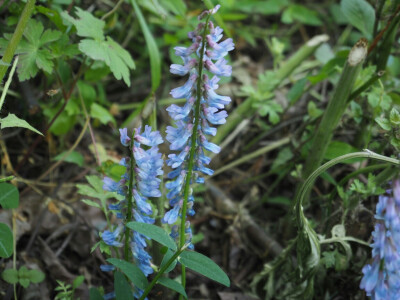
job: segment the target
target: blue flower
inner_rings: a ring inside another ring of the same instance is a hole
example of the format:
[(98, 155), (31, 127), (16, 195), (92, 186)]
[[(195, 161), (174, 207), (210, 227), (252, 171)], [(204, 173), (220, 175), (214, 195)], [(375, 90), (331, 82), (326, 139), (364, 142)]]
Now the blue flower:
[(376, 209), (376, 213), (375, 217), (377, 221), (374, 231), (372, 234), (373, 238), (372, 249), (372, 262), (363, 267), (362, 271), (364, 275), (360, 284), (360, 288), (366, 291), (367, 295), (376, 300), (396, 299), (400, 299), (400, 181), (394, 182), (393, 196), (380, 196)]
[(115, 270), (115, 266), (111, 265), (100, 265), (100, 269), (104, 272), (110, 272)]
[(122, 226), (118, 226), (116, 230), (112, 232), (107, 230), (104, 231), (101, 236), (104, 242), (108, 245), (117, 247), (121, 247), (122, 245), (122, 243), (116, 240), (119, 236), (123, 228)]
[(124, 146), (129, 146), (131, 139), (128, 137), (127, 132), (127, 128), (122, 128), (124, 129), (119, 129), (120, 135), (121, 144)]
[[(189, 78), (184, 85), (171, 90), (172, 97), (176, 99), (187, 98), (186, 103), (181, 107), (175, 104), (167, 108), (169, 115), (175, 122), (175, 126), (168, 126), (166, 139), (170, 142), (170, 149), (179, 152), (168, 155), (167, 165), (174, 169), (167, 175), (170, 180), (165, 186), (168, 190), (167, 197), (172, 208), (166, 213), (162, 221), (169, 224), (174, 224), (180, 215), (184, 197), (188, 197), (187, 209), (186, 213), (191, 216), (195, 214), (194, 207), (194, 199), (189, 188), (189, 194), (185, 195), (183, 187), (187, 181), (200, 183), (204, 183), (204, 178), (199, 174), (212, 175), (214, 171), (207, 167), (211, 159), (204, 154), (206, 150), (215, 153), (220, 152), (220, 147), (208, 141), (206, 135), (215, 136), (217, 132), (216, 128), (210, 126), (210, 124), (218, 125), (226, 123), (227, 113), (224, 109), (231, 101), (230, 97), (217, 94), (219, 76), (230, 76), (232, 72), (232, 67), (228, 65), (225, 57), (234, 47), (232, 39), (221, 40), (223, 30), (209, 21), (208, 24), (200, 23), (194, 31), (188, 33), (188, 37), (192, 40), (192, 45), (188, 47), (175, 47), (175, 54), (181, 57), (184, 65), (172, 64), (170, 68), (171, 73), (182, 76), (189, 74)], [(189, 159), (194, 154), (192, 178), (187, 178)], [(214, 9), (208, 10), (202, 13), (198, 18), (213, 14), (220, 8), (218, 4)], [(207, 70), (215, 75), (210, 79), (206, 74), (200, 73), (196, 66), (203, 70)], [(189, 223), (187, 242), (191, 249), (191, 234)], [(203, 32), (208, 26), (209, 34)], [(203, 34), (206, 34), (207, 39), (203, 40)], [(198, 128), (194, 128), (194, 124), (198, 124)], [(199, 115), (199, 120), (193, 119)], [(204, 48), (204, 53), (200, 53)], [(200, 107), (200, 111), (195, 110)], [(175, 238), (176, 233), (172, 233)]]
[[(163, 160), (158, 148), (159, 144), (163, 143), (163, 139), (158, 131), (152, 131), (151, 127), (146, 125), (142, 133), (141, 127), (134, 130), (134, 142), (131, 150), (133, 155), (134, 160), (132, 161), (128, 158), (124, 158), (120, 161), (120, 165), (126, 166), (126, 173), (122, 176), (120, 181), (116, 182), (110, 178), (105, 177), (103, 181), (104, 182), (103, 189), (107, 191), (116, 192), (126, 197), (124, 200), (118, 203), (109, 205), (109, 209), (116, 213), (119, 219), (126, 219), (127, 205), (129, 201), (133, 200), (133, 219), (138, 222), (151, 224), (155, 221), (151, 216), (153, 212), (152, 206), (149, 202), (148, 197), (157, 197), (162, 196), (159, 187), (162, 179), (158, 178), (162, 174)], [(132, 230), (129, 242), (134, 262), (142, 271), (145, 277), (154, 272), (151, 263), (151, 256), (146, 252), (147, 244), (146, 237)], [(101, 236), (103, 240), (107, 245), (121, 247), (123, 238), (121, 232), (125, 229), (122, 220), (116, 230), (112, 232), (108, 230), (104, 231)], [(133, 180), (132, 193), (133, 199), (127, 199), (127, 193), (125, 192), (128, 188), (130, 180), (131, 164), (132, 164), (135, 177)], [(125, 146), (131, 146), (131, 141), (127, 134), (127, 129), (125, 128), (120, 130), (121, 136), (121, 143)], [(102, 271), (112, 271), (114, 267), (109, 265), (101, 265)], [(139, 289), (135, 288), (134, 297), (138, 298), (144, 293)], [(111, 299), (115, 297), (115, 293), (109, 293), (104, 298)]]

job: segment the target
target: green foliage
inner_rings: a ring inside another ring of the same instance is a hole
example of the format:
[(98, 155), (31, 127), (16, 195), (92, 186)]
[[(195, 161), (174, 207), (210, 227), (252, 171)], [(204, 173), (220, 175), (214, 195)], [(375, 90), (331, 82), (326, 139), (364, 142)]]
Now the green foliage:
[(13, 185), (8, 183), (0, 183), (0, 206), (4, 209), (14, 209), (18, 207), (19, 203), (19, 192), (17, 188)]
[(151, 224), (144, 223), (138, 222), (130, 222), (126, 224), (127, 227), (137, 232), (142, 234), (147, 237), (154, 240), (167, 247), (175, 251), (177, 250), (176, 244), (175, 243), (173, 239), (167, 234), (165, 230), (155, 225)]
[(57, 300), (78, 300), (81, 298), (75, 298), (74, 295), (75, 290), (84, 282), (85, 278), (85, 277), (81, 275), (75, 278), (72, 285), (64, 283), (63, 281), (57, 280), (58, 286), (54, 289), (57, 293), (57, 294), (54, 299)]
[(24, 120), (17, 117), (16, 115), (12, 114), (8, 114), (8, 116), (4, 118), (0, 119), (1, 129), (13, 127), (20, 127), (28, 129), (37, 133), (41, 135), (43, 135), (43, 134), (34, 128), (27, 122)]
[[(72, 151), (65, 157), (63, 161), (76, 164), (77, 165), (81, 167), (83, 167), (84, 159), (82, 154), (76, 151)], [(64, 151), (52, 159), (58, 161), (62, 159), (67, 152), (68, 151)]]
[(94, 60), (104, 61), (106, 65), (110, 68), (116, 79), (120, 80), (122, 78), (127, 85), (130, 86), (130, 77), (129, 70), (135, 68), (135, 65), (129, 53), (124, 49), (109, 36), (105, 36), (103, 30), (105, 25), (104, 21), (96, 18), (88, 12), (76, 7), (76, 13), (79, 18), (75, 19), (64, 12), (60, 13), (62, 18), (75, 26), (79, 36), (85, 38), (80, 41), (79, 48), (83, 53)]
[(2, 274), (2, 279), (11, 284), (15, 284), (18, 283), (25, 288), (27, 288), (30, 284), (31, 283), (39, 283), (43, 281), (45, 277), (44, 273), (38, 270), (29, 270), (24, 266), (22, 266), (19, 270), (13, 269), (8, 269), (3, 271)]
[(11, 256), (13, 252), (13, 235), (8, 225), (4, 224), (5, 223), (0, 223), (0, 257), (7, 258)]
[(162, 277), (158, 279), (157, 283), (162, 285), (172, 290), (177, 292), (186, 298), (187, 298), (187, 295), (184, 288), (181, 284), (174, 280), (170, 279), (166, 277)]
[(222, 269), (209, 258), (197, 252), (191, 251), (185, 251), (180, 254), (178, 261), (184, 265), (188, 268), (199, 273), (204, 276), (224, 285), (228, 287), (230, 286), (230, 281), (228, 277)]
[(344, 15), (351, 24), (362, 32), (369, 40), (372, 36), (373, 27), (375, 20), (375, 12), (373, 7), (365, 0), (341, 0), (341, 9)]
[(391, 145), (395, 147), (396, 149), (400, 149), (400, 114), (394, 106), (390, 112), (389, 117), (377, 117), (375, 120), (378, 125), (386, 132), (386, 134), (390, 140)]
[[(54, 42), (60, 39), (62, 34), (60, 31), (48, 29), (44, 31), (44, 27), (42, 23), (34, 20), (30, 20), (24, 32), (24, 39), (22, 39), (15, 53), (20, 55), (19, 66), (18, 70), (19, 78), (22, 81), (35, 77), (39, 70), (42, 70), (50, 74), (52, 73), (54, 66), (53, 60), (54, 56), (48, 47)], [(7, 44), (7, 40), (0, 39), (0, 51)], [(7, 34), (6, 38), (11, 38)]]
[(159, 87), (161, 78), (161, 60), (159, 50), (157, 45), (152, 35), (142, 14), (140, 9), (135, 0), (129, 0), (134, 8), (135, 12), (136, 13), (142, 30), (145, 38), (149, 53), (150, 57), (151, 76), (152, 80), (152, 90), (153, 92)]
[(124, 275), (123, 274), (119, 272), (115, 272), (114, 277), (114, 286), (116, 298), (118, 300), (134, 300), (134, 298), (132, 293), (131, 288)]
[(306, 25), (317, 26), (321, 25), (322, 23), (316, 12), (302, 5), (294, 4), (290, 4), (284, 11), (282, 15), (282, 19), (281, 19), (283, 23), (290, 24), (296, 21)]
[(147, 287), (148, 283), (147, 279), (144, 275), (142, 271), (135, 265), (126, 261), (120, 259), (114, 258), (108, 258), (107, 261), (122, 271), (134, 285), (143, 290)]

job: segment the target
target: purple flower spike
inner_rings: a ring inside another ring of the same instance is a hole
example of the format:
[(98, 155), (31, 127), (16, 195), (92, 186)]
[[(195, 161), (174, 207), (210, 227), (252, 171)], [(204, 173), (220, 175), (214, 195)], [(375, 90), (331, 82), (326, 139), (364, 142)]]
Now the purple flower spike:
[[(226, 123), (227, 113), (224, 109), (231, 101), (230, 97), (217, 94), (219, 76), (231, 76), (232, 68), (224, 57), (235, 47), (231, 39), (223, 40), (223, 30), (219, 27), (214, 25), (210, 20), (207, 24), (201, 22), (194, 31), (187, 33), (192, 42), (190, 47), (175, 47), (175, 54), (181, 57), (184, 65), (172, 64), (170, 70), (172, 74), (189, 77), (183, 86), (172, 89), (171, 94), (174, 99), (186, 98), (186, 103), (181, 107), (175, 104), (166, 108), (170, 116), (175, 122), (175, 126), (168, 126), (166, 139), (170, 142), (170, 149), (177, 152), (168, 156), (167, 164), (174, 169), (167, 175), (172, 181), (167, 182), (165, 186), (168, 190), (167, 197), (172, 208), (164, 215), (163, 223), (174, 224), (179, 216), (183, 218), (181, 210), (184, 201), (188, 200), (186, 214), (191, 216), (195, 214), (193, 198), (191, 194), (191, 189), (185, 191), (190, 193), (185, 195), (184, 184), (199, 183), (204, 183), (204, 178), (199, 175), (212, 175), (214, 171), (207, 167), (211, 159), (205, 155), (205, 151), (216, 153), (220, 152), (220, 147), (208, 141), (206, 135), (215, 136), (217, 132), (216, 128), (210, 126), (210, 124), (217, 125)], [(200, 19), (216, 13), (221, 6), (217, 5), (214, 9), (204, 11), (199, 17)], [(188, 248), (192, 250), (190, 224), (186, 227)], [(192, 169), (191, 178), (187, 178), (188, 173), (189, 160), (193, 160), (191, 165)], [(215, 76), (210, 79), (206, 73), (211, 73)], [(175, 226), (172, 236), (179, 231)], [(204, 41), (203, 36), (207, 37)]]
[(372, 253), (373, 258), (371, 263), (364, 266), (362, 270), (364, 274), (360, 284), (360, 288), (366, 291), (367, 296), (369, 296), (373, 299), (400, 299), (400, 208), (400, 181), (395, 180), (392, 196), (380, 196), (376, 209), (376, 213), (375, 217), (377, 221), (373, 234)]

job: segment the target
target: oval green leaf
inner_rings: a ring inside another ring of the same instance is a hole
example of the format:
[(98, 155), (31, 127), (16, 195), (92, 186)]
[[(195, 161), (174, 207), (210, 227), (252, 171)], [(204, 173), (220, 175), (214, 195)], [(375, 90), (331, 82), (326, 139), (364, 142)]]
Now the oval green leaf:
[(199, 273), (206, 277), (211, 279), (228, 287), (230, 286), (230, 281), (228, 277), (222, 269), (209, 258), (197, 252), (191, 251), (183, 251), (179, 257), (179, 261), (185, 266), (190, 269)]
[(121, 259), (114, 258), (110, 258), (106, 260), (113, 265), (118, 268), (128, 277), (131, 282), (139, 288), (143, 290), (145, 290), (148, 284), (148, 282), (145, 276), (141, 270), (135, 265), (125, 261)]
[(0, 205), (5, 209), (14, 209), (18, 207), (19, 203), (19, 192), (17, 188), (13, 185), (8, 183), (0, 183)]
[(165, 277), (160, 277), (157, 282), (158, 283), (172, 290), (173, 290), (182, 295), (187, 299), (187, 295), (185, 291), (185, 290), (181, 284), (169, 278)]
[(10, 229), (6, 224), (2, 223), (0, 223), (0, 257), (7, 258), (11, 256), (13, 252), (13, 237), (12, 233)]
[(135, 231), (144, 235), (149, 238), (154, 240), (167, 247), (175, 251), (178, 250), (174, 241), (162, 228), (155, 225), (145, 223), (137, 222), (130, 222), (126, 224), (127, 227)]

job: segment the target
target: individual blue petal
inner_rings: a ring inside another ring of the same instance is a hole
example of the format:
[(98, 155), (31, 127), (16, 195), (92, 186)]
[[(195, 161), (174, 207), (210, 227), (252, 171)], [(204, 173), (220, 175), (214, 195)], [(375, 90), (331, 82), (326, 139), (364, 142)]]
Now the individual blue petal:
[(227, 65), (227, 61), (223, 58), (221, 58), (214, 64), (210, 59), (206, 60), (205, 61), (205, 67), (212, 73), (218, 76), (223, 76), (227, 77), (231, 76), (232, 71), (232, 67), (229, 65)]
[(104, 272), (110, 272), (115, 270), (115, 266), (111, 265), (100, 265), (100, 269)]
[(186, 57), (196, 52), (199, 47), (200, 46), (198, 42), (195, 42), (189, 47), (188, 48), (184, 47), (176, 47), (174, 48), (176, 56)]
[(186, 65), (172, 64), (170, 67), (170, 73), (178, 75), (183, 76), (190, 72), (196, 65), (197, 64), (197, 60), (195, 59), (190, 59), (184, 64)]
[(203, 107), (203, 111), (206, 118), (211, 124), (218, 125), (224, 124), (226, 123), (227, 113), (225, 110), (220, 111), (219, 112), (217, 108), (213, 107), (208, 107), (210, 108)]
[(117, 191), (119, 188), (119, 183), (115, 181), (108, 177), (104, 177), (103, 182), (103, 190), (111, 192), (117, 192)]
[(178, 216), (180, 208), (180, 206), (178, 203), (175, 207), (167, 212), (163, 218), (162, 222), (164, 223), (173, 224), (177, 221)]
[(207, 140), (204, 135), (200, 135), (202, 136), (200, 137), (202, 145), (205, 149), (214, 153), (219, 153), (221, 149), (220, 147), (213, 143), (207, 141)]
[(196, 74), (192, 74), (184, 85), (180, 87), (173, 89), (171, 92), (172, 97), (176, 99), (187, 98), (189, 98), (191, 94), (193, 86), (196, 81), (198, 77), (198, 75)]
[(153, 214), (152, 213), (152, 209), (151, 205), (147, 202), (147, 199), (142, 197), (136, 190), (133, 190), (134, 198), (135, 199), (137, 208), (143, 213), (149, 215)]
[(194, 97), (190, 97), (183, 107), (181, 107), (175, 104), (173, 104), (166, 109), (168, 112), (171, 118), (176, 121), (179, 120), (186, 118), (189, 114), (192, 109), (195, 99)]
[(190, 148), (191, 147), (187, 146), (178, 154), (179, 155), (173, 154), (168, 155), (167, 165), (170, 166), (175, 169), (182, 165), (186, 158), (189, 152)]
[(129, 146), (131, 139), (128, 137), (127, 132), (127, 128), (122, 128), (124, 129), (119, 129), (120, 135), (120, 140), (122, 145), (125, 146)]
[(115, 292), (115, 291), (108, 293), (103, 296), (104, 300), (108, 300), (113, 299), (116, 297)]
[(228, 96), (224, 96), (216, 94), (214, 90), (209, 86), (206, 83), (204, 86), (207, 94), (207, 98), (206, 99), (209, 106), (217, 108), (222, 109), (231, 102), (231, 98)]
[(141, 214), (136, 210), (134, 210), (134, 217), (137, 222), (140, 222), (149, 224), (153, 224), (155, 221), (154, 219), (148, 216), (143, 215)]
[(160, 131), (152, 131), (152, 130), (151, 126), (146, 125), (143, 133), (139, 133), (141, 132), (141, 127), (135, 129), (135, 133), (134, 138), (141, 144), (143, 144), (150, 147), (156, 146), (164, 142), (163, 141), (163, 140), (159, 132)]
[(193, 124), (187, 124), (182, 121), (178, 121), (177, 123), (176, 121), (177, 128), (170, 126), (168, 126), (166, 131), (167, 133), (167, 140), (171, 143), (170, 148), (172, 150), (179, 150), (183, 148), (186, 144), (188, 140), (188, 139), (191, 135), (192, 134)]
[(116, 230), (113, 232), (106, 230), (103, 232), (101, 237), (106, 244), (112, 246), (119, 247), (123, 246), (121, 245), (123, 244), (116, 240), (119, 236), (123, 228), (122, 226), (118, 226)]

